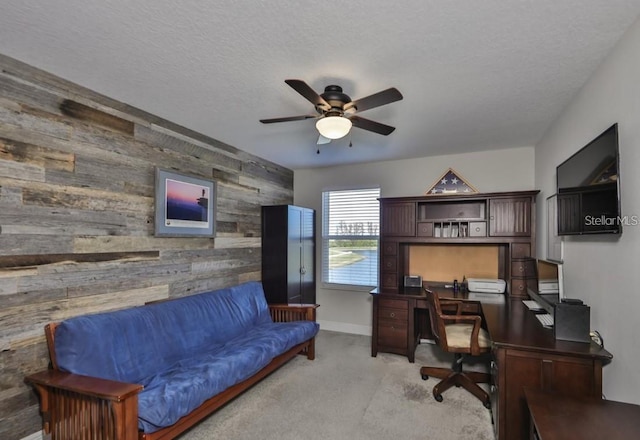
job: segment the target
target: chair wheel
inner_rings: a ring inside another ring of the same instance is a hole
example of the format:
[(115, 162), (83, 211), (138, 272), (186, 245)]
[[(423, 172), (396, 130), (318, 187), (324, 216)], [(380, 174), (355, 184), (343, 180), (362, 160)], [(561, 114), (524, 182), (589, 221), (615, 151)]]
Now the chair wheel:
[(437, 402), (442, 402), (443, 400), (443, 398), (441, 394), (434, 394), (434, 397)]
[(422, 374), (421, 376), (423, 380), (428, 380), (429, 378), (429, 376), (425, 374)]

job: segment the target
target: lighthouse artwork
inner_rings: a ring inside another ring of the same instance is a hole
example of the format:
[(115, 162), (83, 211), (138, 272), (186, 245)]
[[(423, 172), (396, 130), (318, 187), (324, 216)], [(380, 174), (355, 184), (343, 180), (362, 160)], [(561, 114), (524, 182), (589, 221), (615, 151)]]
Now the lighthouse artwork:
[(158, 169), (156, 187), (156, 235), (212, 235), (215, 228), (214, 207), (215, 183), (210, 181), (189, 176), (181, 175)]

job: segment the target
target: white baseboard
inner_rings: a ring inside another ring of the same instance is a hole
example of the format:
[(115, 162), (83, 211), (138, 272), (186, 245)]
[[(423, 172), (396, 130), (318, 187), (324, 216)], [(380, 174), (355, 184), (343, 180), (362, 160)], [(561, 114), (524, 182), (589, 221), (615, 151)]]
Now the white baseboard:
[(22, 438), (21, 440), (42, 440), (46, 438), (50, 438), (49, 436), (45, 437), (43, 432), (42, 430), (35, 433), (34, 433)]
[(322, 330), (326, 330), (360, 335), (371, 336), (371, 325), (367, 326), (338, 322), (321, 320), (317, 320)]

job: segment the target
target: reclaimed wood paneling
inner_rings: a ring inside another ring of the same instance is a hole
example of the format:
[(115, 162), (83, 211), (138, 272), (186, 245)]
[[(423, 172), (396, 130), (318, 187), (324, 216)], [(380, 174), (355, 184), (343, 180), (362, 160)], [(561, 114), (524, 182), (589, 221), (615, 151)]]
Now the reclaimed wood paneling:
[[(36, 394), (22, 383), (23, 376), (45, 368), (48, 361), (43, 330), (46, 323), (80, 315), (142, 305), (146, 302), (194, 294), (261, 278), (260, 221), (261, 205), (293, 203), (293, 172), (230, 146), (7, 57), (0, 55), (0, 421), (0, 439), (16, 440), (41, 430)], [(217, 181), (217, 238), (171, 238), (154, 236), (154, 179), (156, 166)]]
[(60, 109), (65, 115), (104, 127), (105, 127), (129, 134), (133, 134), (134, 130), (134, 123), (132, 122), (101, 111), (71, 100), (67, 99), (60, 104)]

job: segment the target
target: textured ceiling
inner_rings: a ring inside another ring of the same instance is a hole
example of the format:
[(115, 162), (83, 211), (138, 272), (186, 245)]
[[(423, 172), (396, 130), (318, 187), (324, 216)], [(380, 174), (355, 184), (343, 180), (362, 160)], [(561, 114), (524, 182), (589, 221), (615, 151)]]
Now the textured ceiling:
[[(0, 4), (0, 52), (284, 166), (294, 169), (534, 145), (640, 13), (640, 0), (415, 0), (394, 2), (378, 0), (322, 1), (268, 0), (134, 0), (24, 0)], [(360, 113), (364, 117), (397, 127), (396, 131), (387, 137), (354, 128), (350, 137), (322, 146), (320, 154), (316, 154), (317, 131), (312, 120), (263, 125), (259, 119), (312, 113), (312, 105), (283, 82), (290, 77), (304, 80), (320, 94), (327, 84), (338, 84), (354, 100), (390, 87), (399, 88), (405, 100)]]

